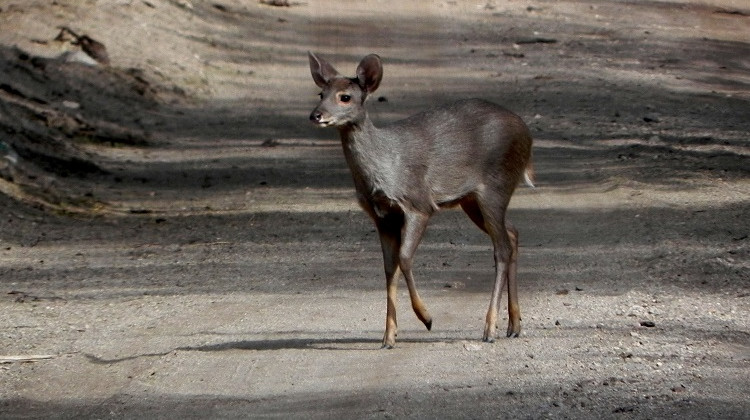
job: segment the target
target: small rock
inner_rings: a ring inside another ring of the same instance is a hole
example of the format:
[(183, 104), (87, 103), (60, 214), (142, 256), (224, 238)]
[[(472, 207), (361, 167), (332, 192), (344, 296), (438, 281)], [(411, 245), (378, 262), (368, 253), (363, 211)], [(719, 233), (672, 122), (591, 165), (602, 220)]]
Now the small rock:
[(482, 349), (482, 345), (480, 343), (470, 342), (464, 342), (463, 344), (463, 348), (468, 351), (478, 351)]
[(74, 109), (78, 109), (80, 108), (80, 104), (79, 103), (74, 101), (64, 100), (62, 103), (62, 104), (65, 108)]
[(684, 385), (680, 384), (682, 385), (676, 386), (671, 388), (671, 391), (677, 393), (685, 392), (687, 389)]
[(180, 7), (181, 7), (185, 9), (192, 10), (194, 9), (194, 7), (190, 1), (186, 0), (179, 0), (175, 3)]
[(79, 50), (77, 51), (68, 51), (60, 55), (58, 58), (60, 60), (67, 63), (78, 63), (90, 66), (98, 66), (99, 64), (96, 60), (84, 52)]
[(641, 326), (650, 328), (655, 327), (655, 322), (651, 321), (641, 321), (640, 324)]
[(629, 413), (635, 411), (635, 407), (631, 406), (624, 406), (622, 407), (618, 407), (613, 410), (612, 409), (612, 413)]
[(0, 140), (0, 156), (14, 165), (18, 163), (19, 156), (12, 146)]

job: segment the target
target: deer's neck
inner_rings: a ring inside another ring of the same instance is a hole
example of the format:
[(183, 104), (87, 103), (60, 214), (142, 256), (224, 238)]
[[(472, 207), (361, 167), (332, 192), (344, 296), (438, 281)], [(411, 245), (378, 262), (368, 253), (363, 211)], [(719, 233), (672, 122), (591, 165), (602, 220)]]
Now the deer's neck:
[(374, 126), (369, 117), (365, 116), (364, 120), (339, 128), (345, 156), (355, 181), (355, 186), (360, 194), (369, 195), (376, 193), (381, 193), (392, 198), (400, 196), (398, 189), (400, 175), (398, 172), (400, 155), (398, 146), (385, 131)]

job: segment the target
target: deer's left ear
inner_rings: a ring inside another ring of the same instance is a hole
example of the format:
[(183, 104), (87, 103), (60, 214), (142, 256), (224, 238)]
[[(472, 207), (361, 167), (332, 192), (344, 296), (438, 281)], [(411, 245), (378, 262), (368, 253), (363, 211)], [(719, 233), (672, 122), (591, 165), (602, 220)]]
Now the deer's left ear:
[(375, 54), (370, 54), (362, 59), (357, 68), (356, 74), (359, 84), (367, 94), (370, 94), (378, 88), (383, 76), (382, 64), (379, 56)]

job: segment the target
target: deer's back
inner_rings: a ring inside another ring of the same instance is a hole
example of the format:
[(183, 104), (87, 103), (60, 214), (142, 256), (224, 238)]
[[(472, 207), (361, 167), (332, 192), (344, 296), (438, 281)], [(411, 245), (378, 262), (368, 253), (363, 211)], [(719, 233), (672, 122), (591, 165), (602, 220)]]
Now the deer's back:
[(528, 129), (519, 116), (494, 103), (479, 99), (470, 99), (456, 102), (428, 110), (384, 127), (390, 142), (404, 161), (405, 177), (431, 192), (433, 201), (438, 204), (451, 202), (483, 186), (489, 178), (504, 180), (498, 185), (512, 189), (517, 185), (529, 160), (532, 140)]

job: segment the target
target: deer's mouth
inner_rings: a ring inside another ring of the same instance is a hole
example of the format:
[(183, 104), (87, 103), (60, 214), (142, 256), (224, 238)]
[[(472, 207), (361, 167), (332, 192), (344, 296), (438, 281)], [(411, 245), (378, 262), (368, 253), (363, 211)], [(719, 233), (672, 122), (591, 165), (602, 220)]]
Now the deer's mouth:
[(335, 122), (332, 120), (321, 120), (319, 121), (313, 121), (313, 125), (314, 124), (319, 127), (327, 127), (335, 125)]

